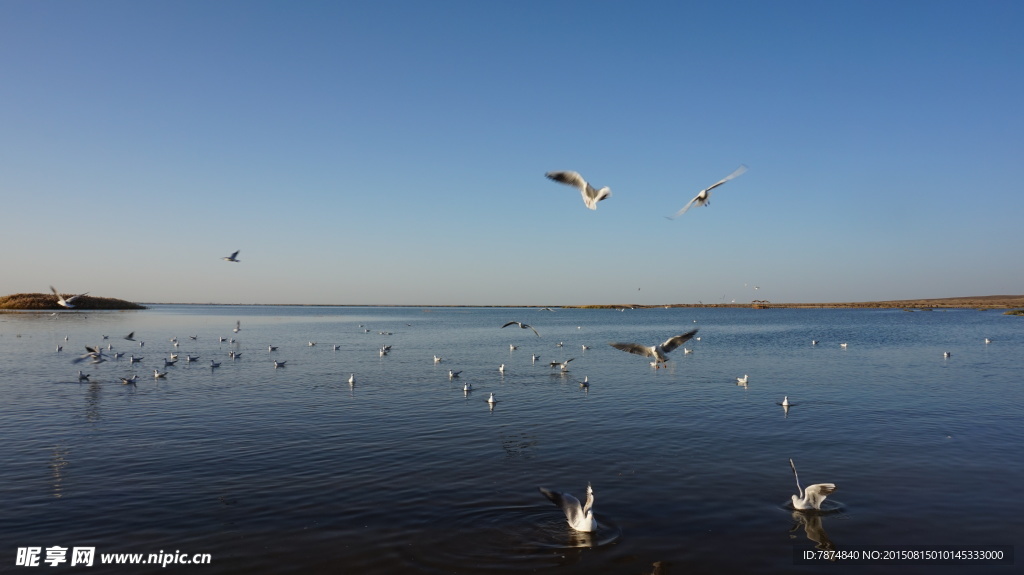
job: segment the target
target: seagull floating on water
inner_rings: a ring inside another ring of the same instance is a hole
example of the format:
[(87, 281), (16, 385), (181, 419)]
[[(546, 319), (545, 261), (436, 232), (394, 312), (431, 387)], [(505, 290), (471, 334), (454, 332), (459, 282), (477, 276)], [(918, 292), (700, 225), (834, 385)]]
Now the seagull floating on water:
[(236, 263), (240, 262), (241, 261), (237, 259), (237, 255), (239, 254), (240, 250), (237, 250), (230, 255), (231, 256), (222, 257), (223, 260)]
[(743, 174), (747, 169), (746, 165), (742, 165), (726, 177), (707, 188), (702, 190), (687, 204), (673, 216), (667, 216), (668, 219), (673, 220), (681, 216), (691, 207), (695, 205), (700, 206), (708, 205), (711, 193), (711, 190)]
[(285, 367), (286, 363), (286, 361), (280, 361), (276, 360), (272, 363), (274, 363), (274, 368)]
[(537, 330), (528, 324), (516, 321), (510, 321), (502, 326), (502, 329), (510, 325), (518, 325), (522, 329), (529, 329), (533, 331), (539, 338), (540, 335)]
[(443, 359), (444, 358), (434, 355), (433, 357), (433, 361), (435, 364), (440, 363)]
[(784, 400), (779, 404), (781, 405), (788, 408), (791, 405), (789, 401), (788, 400), (788, 396), (784, 396)]
[(464, 391), (467, 392), (472, 391), (472, 384), (467, 382), (464, 386)]
[(237, 320), (236, 322), (236, 326), (233, 330), (234, 333), (236, 333), (240, 332), (240, 320)]
[(74, 302), (79, 298), (87, 294), (88, 292), (81, 294), (75, 295), (68, 298), (64, 298), (51, 284), (50, 288), (51, 290), (57, 298), (57, 303), (61, 306), (65, 308), (71, 309), (75, 308)]
[(798, 489), (798, 495), (791, 495), (793, 507), (798, 510), (806, 510), (810, 509), (819, 510), (823, 501), (838, 488), (832, 483), (813, 484), (804, 489), (800, 485), (796, 469), (792, 459), (790, 459), (790, 463), (793, 470)]
[(746, 385), (748, 382), (748, 375), (746, 374), (742, 377), (738, 377), (737, 380), (738, 384)]
[(847, 343), (841, 343), (841, 348), (846, 349), (847, 347)]
[(692, 338), (698, 332), (698, 328), (688, 332), (670, 338), (660, 345), (646, 346), (635, 343), (625, 343), (613, 342), (608, 344), (617, 349), (642, 356), (655, 358), (650, 364), (657, 368), (661, 367), (669, 360), (666, 354), (672, 351)]
[(348, 382), (350, 385), (354, 385), (356, 381), (356, 379), (354, 374), (355, 373), (351, 374), (349, 380), (348, 378)]
[(220, 367), (221, 363), (215, 362), (214, 360), (210, 360), (210, 365), (211, 369), (217, 368)]
[(89, 380), (90, 374), (85, 374), (80, 370), (79, 369), (78, 376), (78, 381), (81, 382), (83, 381), (88, 382)]
[(129, 378), (123, 377), (120, 378), (121, 383), (127, 385), (135, 385), (136, 381), (137, 381), (138, 377), (137, 375), (134, 375)]
[(560, 171), (558, 172), (549, 172), (545, 174), (548, 178), (558, 182), (572, 186), (580, 190), (582, 198), (585, 204), (590, 210), (597, 210), (597, 203), (611, 196), (611, 191), (609, 187), (604, 187), (598, 190), (593, 187), (578, 173), (574, 171)]
[(495, 393), (491, 392), (487, 402), (492, 405), (498, 402), (499, 401), (494, 398), (494, 394)]
[(945, 358), (947, 358), (951, 357), (951, 352), (945, 351), (947, 352), (943, 352), (943, 357)]
[(157, 379), (165, 379), (167, 374), (167, 372), (160, 372), (156, 369), (154, 369), (154, 378)]
[(129, 359), (130, 363), (140, 362), (145, 358), (143, 357), (135, 358), (134, 355), (130, 355)]
[(513, 344), (511, 344), (509, 345), (510, 351), (514, 351), (515, 350), (519, 347)]
[(593, 514), (593, 507), (594, 497), (591, 485), (588, 482), (586, 503), (581, 506), (580, 501), (570, 494), (551, 491), (539, 486), (540, 492), (551, 501), (561, 508), (565, 515), (569, 526), (579, 532), (592, 532), (597, 530), (598, 524)]
[(457, 371), (449, 370), (449, 375), (450, 379), (458, 378), (462, 371)]

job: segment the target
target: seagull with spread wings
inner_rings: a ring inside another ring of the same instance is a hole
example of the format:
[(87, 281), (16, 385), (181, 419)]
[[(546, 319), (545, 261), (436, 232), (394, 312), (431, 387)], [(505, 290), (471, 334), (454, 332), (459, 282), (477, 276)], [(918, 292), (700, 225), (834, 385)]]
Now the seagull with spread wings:
[(510, 321), (502, 326), (502, 329), (511, 325), (518, 325), (522, 329), (531, 329), (539, 338), (540, 335), (535, 328), (534, 329), (531, 325), (516, 321)]
[(612, 342), (608, 344), (617, 349), (638, 355), (655, 358), (650, 364), (657, 368), (662, 367), (668, 360), (667, 354), (680, 346), (692, 338), (698, 332), (698, 328), (693, 330), (670, 338), (663, 343), (651, 346), (646, 346), (635, 343)]
[(558, 182), (572, 186), (580, 190), (584, 202), (587, 207), (592, 210), (597, 210), (597, 203), (611, 196), (611, 191), (609, 187), (604, 187), (600, 189), (596, 189), (587, 182), (578, 172), (572, 171), (560, 171), (558, 172), (549, 172), (545, 174), (548, 178)]
[(693, 205), (702, 206), (709, 205), (709, 201), (712, 190), (737, 177), (743, 174), (747, 169), (746, 165), (742, 165), (729, 175), (711, 186), (702, 190), (684, 207), (672, 216), (665, 216), (671, 220), (675, 219), (684, 214)]
[(88, 292), (81, 294), (75, 295), (68, 298), (64, 298), (51, 284), (50, 288), (51, 290), (57, 298), (57, 303), (61, 306), (65, 308), (72, 309), (75, 307), (74, 302), (79, 298), (87, 294)]
[(231, 254), (232, 255), (224, 257), (220, 258), (222, 259), (229, 262), (239, 263), (241, 261), (237, 259), (237, 255), (239, 254), (240, 250), (237, 250)]
[(798, 510), (810, 510), (808, 509), (820, 510), (822, 502), (832, 493), (837, 489), (836, 485), (832, 483), (824, 483), (811, 485), (806, 488), (801, 488), (793, 459), (789, 459), (790, 463), (793, 470), (798, 489), (798, 495), (791, 495), (793, 507)]
[(598, 524), (593, 514), (594, 494), (591, 486), (588, 482), (586, 503), (582, 505), (579, 500), (569, 493), (555, 492), (539, 487), (540, 492), (551, 501), (562, 509), (571, 528), (580, 532), (592, 532), (597, 530)]

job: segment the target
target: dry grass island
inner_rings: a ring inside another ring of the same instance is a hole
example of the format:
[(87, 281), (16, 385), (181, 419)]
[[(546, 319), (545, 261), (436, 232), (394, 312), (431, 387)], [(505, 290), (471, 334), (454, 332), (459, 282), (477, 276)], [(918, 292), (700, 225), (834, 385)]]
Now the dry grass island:
[[(40, 311), (68, 309), (57, 304), (57, 298), (54, 294), (32, 293), (21, 293), (0, 297), (0, 310)], [(133, 310), (146, 309), (146, 307), (132, 302), (114, 298), (95, 297), (88, 295), (82, 295), (75, 300), (73, 310)]]

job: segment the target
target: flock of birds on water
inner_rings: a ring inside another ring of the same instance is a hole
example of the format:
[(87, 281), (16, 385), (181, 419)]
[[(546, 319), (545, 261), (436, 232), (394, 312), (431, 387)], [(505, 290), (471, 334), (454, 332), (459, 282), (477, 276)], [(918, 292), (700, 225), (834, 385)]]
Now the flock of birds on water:
[[(554, 491), (541, 487), (540, 492), (562, 510), (569, 526), (575, 531), (589, 533), (599, 529), (593, 511), (595, 493), (589, 483), (586, 488), (586, 497), (583, 503), (570, 493)], [(650, 365), (656, 369), (666, 367), (670, 353), (696, 337), (699, 329), (694, 329), (651, 345), (632, 342), (609, 342), (610, 346), (629, 353), (650, 359)], [(789, 460), (797, 485), (797, 493), (791, 496), (792, 509), (803, 512), (819, 512), (825, 499), (837, 489), (835, 483), (817, 483), (805, 487), (801, 486), (794, 462)], [(123, 359), (127, 352), (116, 351), (110, 343), (106, 345), (85, 346), (86, 352), (71, 361), (75, 364), (86, 362), (92, 365)], [(173, 366), (182, 359), (178, 353), (172, 353), (166, 358), (160, 358), (164, 369), (153, 368), (154, 380), (165, 380), (168, 374), (166, 368)], [(530, 324), (518, 321), (509, 321), (500, 328), (515, 326), (541, 337), (540, 333)], [(566, 374), (569, 364), (576, 358), (570, 358), (564, 361), (549, 361), (550, 367)], [(135, 386), (140, 379), (137, 374), (118, 378), (122, 384)], [(136, 340), (134, 331), (122, 337), (123, 341), (137, 342), (139, 349), (144, 348), (146, 341)], [(146, 358), (130, 353), (127, 358), (130, 365), (141, 362)], [(78, 382), (89, 383), (91, 375), (78, 370)], [(220, 336), (218, 343), (238, 344), (236, 338)], [(448, 369), (448, 377), (453, 381), (459, 378), (462, 371)], [(199, 362), (200, 357), (185, 353), (184, 362), (189, 363)], [(384, 357), (391, 351), (392, 345), (384, 345), (379, 348), (380, 357)], [(486, 401), (492, 410), (498, 401), (492, 391)], [(737, 384), (746, 387), (750, 375), (735, 378)], [(241, 351), (228, 351), (229, 360), (241, 359)], [(288, 362), (272, 358), (274, 368), (284, 368)], [(585, 377), (579, 383), (582, 390), (589, 390), (589, 378)], [(791, 404), (787, 395), (780, 404), (787, 412)], [(356, 376), (353, 372), (346, 381), (354, 388), (356, 384)], [(211, 359), (208, 366), (212, 370), (219, 368), (221, 363)], [(237, 321), (232, 331), (237, 334), (241, 331), (241, 322)], [(444, 357), (433, 355), (433, 363), (438, 364), (444, 361)], [(471, 383), (466, 383), (463, 388), (467, 395), (473, 390)], [(278, 351), (279, 346), (267, 345), (267, 352)], [(176, 349), (179, 345), (179, 340), (175, 337), (169, 340)], [(198, 341), (199, 335), (189, 335), (189, 340)], [(318, 342), (308, 341), (308, 347), (315, 347)], [(498, 369), (504, 375), (505, 365), (501, 364)], [(514, 344), (510, 344), (510, 351), (519, 348)], [(535, 363), (539, 356), (533, 353), (532, 359)], [(69, 303), (73, 298), (64, 298), (58, 297)], [(57, 352), (61, 352), (64, 346), (57, 346)], [(684, 353), (693, 353), (690, 349), (684, 348)], [(812, 339), (811, 345), (817, 345), (818, 341)], [(109, 335), (102, 335), (103, 340), (109, 339)], [(360, 325), (367, 334), (371, 331)], [(392, 332), (378, 332), (386, 336)]]

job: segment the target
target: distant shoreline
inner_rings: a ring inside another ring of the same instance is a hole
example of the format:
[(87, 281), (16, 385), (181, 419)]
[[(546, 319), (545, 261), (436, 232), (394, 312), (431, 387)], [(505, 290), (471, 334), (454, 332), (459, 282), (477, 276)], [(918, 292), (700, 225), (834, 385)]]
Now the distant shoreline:
[[(273, 304), (245, 303), (145, 302), (145, 305), (241, 306), (286, 307), (352, 307), (377, 308), (386, 307), (409, 308), (514, 308), (541, 309), (547, 308), (580, 309), (642, 309), (675, 308), (816, 309), (958, 309), (1024, 309), (1024, 295), (991, 295), (985, 296), (872, 301), (866, 302), (829, 302), (807, 303), (774, 302), (759, 300), (743, 303), (701, 303), (647, 304), (625, 303), (577, 305), (492, 305), (418, 304)], [(0, 311), (50, 311), (61, 308), (55, 305), (55, 296), (44, 294), (18, 294), (14, 296), (0, 297)], [(79, 311), (145, 309), (143, 305), (110, 298), (95, 298), (87, 296), (81, 302), (85, 304), (68, 311)], [(25, 304), (34, 299), (32, 307), (21, 307), (17, 304)]]
[(546, 307), (572, 309), (645, 309), (668, 308), (731, 308), (764, 309), (784, 308), (788, 309), (855, 308), (901, 308), (934, 309), (950, 308), (1001, 309), (1024, 308), (1024, 295), (992, 295), (985, 296), (872, 301), (868, 302), (837, 302), (803, 303), (771, 302), (762, 300), (744, 303), (701, 303), (645, 304), (626, 303), (622, 304), (560, 305), (482, 305), (430, 304), (301, 304), (217, 303), (145, 302), (146, 305), (190, 305), (235, 306), (297, 307), (364, 307), (369, 308), (388, 307), (411, 308), (531, 308), (542, 309)]

